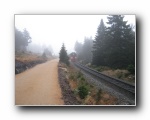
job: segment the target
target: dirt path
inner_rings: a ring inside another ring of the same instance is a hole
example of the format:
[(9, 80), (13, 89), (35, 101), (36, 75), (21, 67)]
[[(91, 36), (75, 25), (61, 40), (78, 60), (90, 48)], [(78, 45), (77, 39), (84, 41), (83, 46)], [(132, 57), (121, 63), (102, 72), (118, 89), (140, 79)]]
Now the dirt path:
[(55, 59), (42, 64), (36, 66), (26, 71), (15, 76), (15, 104), (18, 105), (63, 105), (64, 103), (64, 101), (62, 99), (61, 90), (58, 81), (58, 71), (57, 69), (58, 59)]

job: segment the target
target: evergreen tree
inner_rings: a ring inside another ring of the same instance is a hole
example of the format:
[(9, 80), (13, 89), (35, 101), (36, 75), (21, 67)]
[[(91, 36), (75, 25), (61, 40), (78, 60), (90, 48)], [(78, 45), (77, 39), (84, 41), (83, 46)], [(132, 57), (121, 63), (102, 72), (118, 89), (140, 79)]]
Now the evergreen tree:
[(22, 45), (23, 36), (21, 31), (19, 31), (16, 27), (15, 29), (15, 51), (19, 51), (21, 48), (23, 44)]
[(95, 37), (95, 40), (93, 42), (93, 49), (92, 54), (93, 52), (92, 64), (97, 65), (105, 65), (105, 58), (104, 60), (106, 45), (106, 28), (104, 24), (103, 20), (102, 18), (99, 27), (98, 25), (97, 33)]
[(92, 64), (99, 66), (107, 66), (115, 68), (126, 68), (129, 66), (135, 66), (135, 32), (133, 31), (133, 27), (129, 25), (127, 25), (127, 21), (123, 21), (124, 16), (122, 15), (112, 15), (108, 16), (108, 23), (107, 21), (108, 27), (106, 28), (103, 22), (103, 20), (101, 20), (100, 24), (97, 30), (97, 35), (96, 33), (95, 39), (93, 43), (93, 55)]
[(107, 60), (107, 62), (108, 66), (116, 68), (125, 68), (129, 65), (131, 64), (134, 65), (135, 57), (135, 43), (134, 45), (135, 37), (135, 33), (134, 35), (132, 29), (130, 25), (127, 25), (127, 21), (123, 21), (124, 16), (122, 15), (110, 15), (109, 17), (108, 15), (108, 20), (107, 24), (110, 26), (107, 29), (107, 36), (109, 36), (109, 41), (107, 46), (109, 46), (109, 50), (108, 48), (106, 52), (108, 57)]
[(64, 43), (63, 44), (60, 51), (59, 56), (59, 62), (62, 62), (68, 65), (69, 65), (69, 58), (67, 54), (67, 52), (65, 48)]
[(92, 37), (88, 38), (89, 37), (85, 37), (84, 40), (84, 42), (81, 53), (82, 55), (82, 59), (84, 62), (84, 64), (91, 63), (92, 59), (92, 52), (93, 42)]
[(24, 28), (23, 35), (24, 39), (24, 43), (22, 43), (26, 46), (27, 46), (29, 45), (27, 44), (32, 42), (31, 39), (29, 32), (25, 29)]
[(82, 44), (77, 41), (76, 42), (74, 48), (74, 49), (78, 55), (81, 51), (82, 49)]
[(77, 41), (76, 40), (75, 46), (76, 47), (74, 47), (77, 54), (77, 58), (80, 62), (81, 60), (83, 64), (91, 63), (92, 59), (92, 52), (93, 42), (92, 37), (87, 38), (89, 37), (85, 37), (84, 39), (84, 43), (82, 44)]
[(83, 59), (82, 56), (83, 58), (82, 53), (82, 47), (83, 47), (82, 43), (81, 43), (77, 41), (76, 42), (74, 48), (75, 52), (76, 50), (78, 60), (82, 60)]
[(31, 38), (29, 33), (25, 28), (23, 32), (19, 31), (16, 27), (15, 29), (15, 50), (18, 51), (22, 51), (20, 50), (25, 51), (26, 51), (26, 46), (28, 46), (28, 43), (31, 43)]

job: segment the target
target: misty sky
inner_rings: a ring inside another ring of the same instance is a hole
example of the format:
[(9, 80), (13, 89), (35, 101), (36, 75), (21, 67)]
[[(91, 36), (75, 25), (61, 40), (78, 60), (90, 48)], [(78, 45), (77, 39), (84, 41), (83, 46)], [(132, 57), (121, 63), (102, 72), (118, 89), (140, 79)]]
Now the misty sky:
[[(107, 15), (15, 15), (15, 27), (22, 31), (25, 27), (27, 29), (30, 34), (30, 35), (32, 38), (32, 44), (34, 44), (34, 43), (43, 45), (44, 44), (48, 46), (51, 45), (54, 53), (55, 53), (57, 56), (59, 52), (63, 42), (64, 43), (68, 52), (69, 53), (74, 51), (74, 47), (75, 41), (78, 41), (83, 43), (84, 39), (84, 37), (88, 37), (92, 36), (93, 40), (97, 31), (97, 28), (100, 23), (100, 21), (102, 18), (106, 26), (107, 19)], [(132, 24), (135, 25), (135, 15), (125, 15), (124, 21), (128, 21), (128, 24)]]

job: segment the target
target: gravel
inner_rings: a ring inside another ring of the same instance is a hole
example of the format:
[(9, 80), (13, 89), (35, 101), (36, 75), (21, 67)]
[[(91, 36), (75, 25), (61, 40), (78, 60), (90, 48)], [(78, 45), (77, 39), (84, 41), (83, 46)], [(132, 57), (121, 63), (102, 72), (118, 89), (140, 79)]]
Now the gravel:
[(112, 88), (111, 89), (111, 85), (110, 87), (106, 84), (101, 81), (95, 77), (93, 77), (93, 76), (88, 74), (84, 71), (74, 66), (74, 67), (82, 72), (88, 83), (94, 85), (96, 88), (101, 89), (116, 97), (118, 100), (117, 106), (118, 105), (135, 105), (135, 101), (128, 98), (122, 94), (118, 92)]
[(66, 74), (64, 70), (58, 67), (58, 70), (59, 82), (62, 92), (62, 94), (65, 105), (80, 105), (80, 103), (79, 103), (74, 95), (74, 94), (69, 85), (69, 83), (66, 78), (66, 76), (65, 78)]

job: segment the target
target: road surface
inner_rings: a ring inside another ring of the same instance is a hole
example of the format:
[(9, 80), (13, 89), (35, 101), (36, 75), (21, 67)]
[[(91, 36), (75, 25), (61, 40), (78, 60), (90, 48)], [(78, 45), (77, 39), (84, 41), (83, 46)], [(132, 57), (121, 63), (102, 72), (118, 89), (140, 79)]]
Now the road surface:
[(61, 91), (58, 80), (58, 72), (57, 67), (58, 63), (58, 59), (55, 59), (42, 64), (37, 65), (34, 67), (22, 73), (16, 75), (15, 78), (15, 105), (54, 105), (63, 105), (64, 103), (63, 99), (62, 101), (62, 96)]

